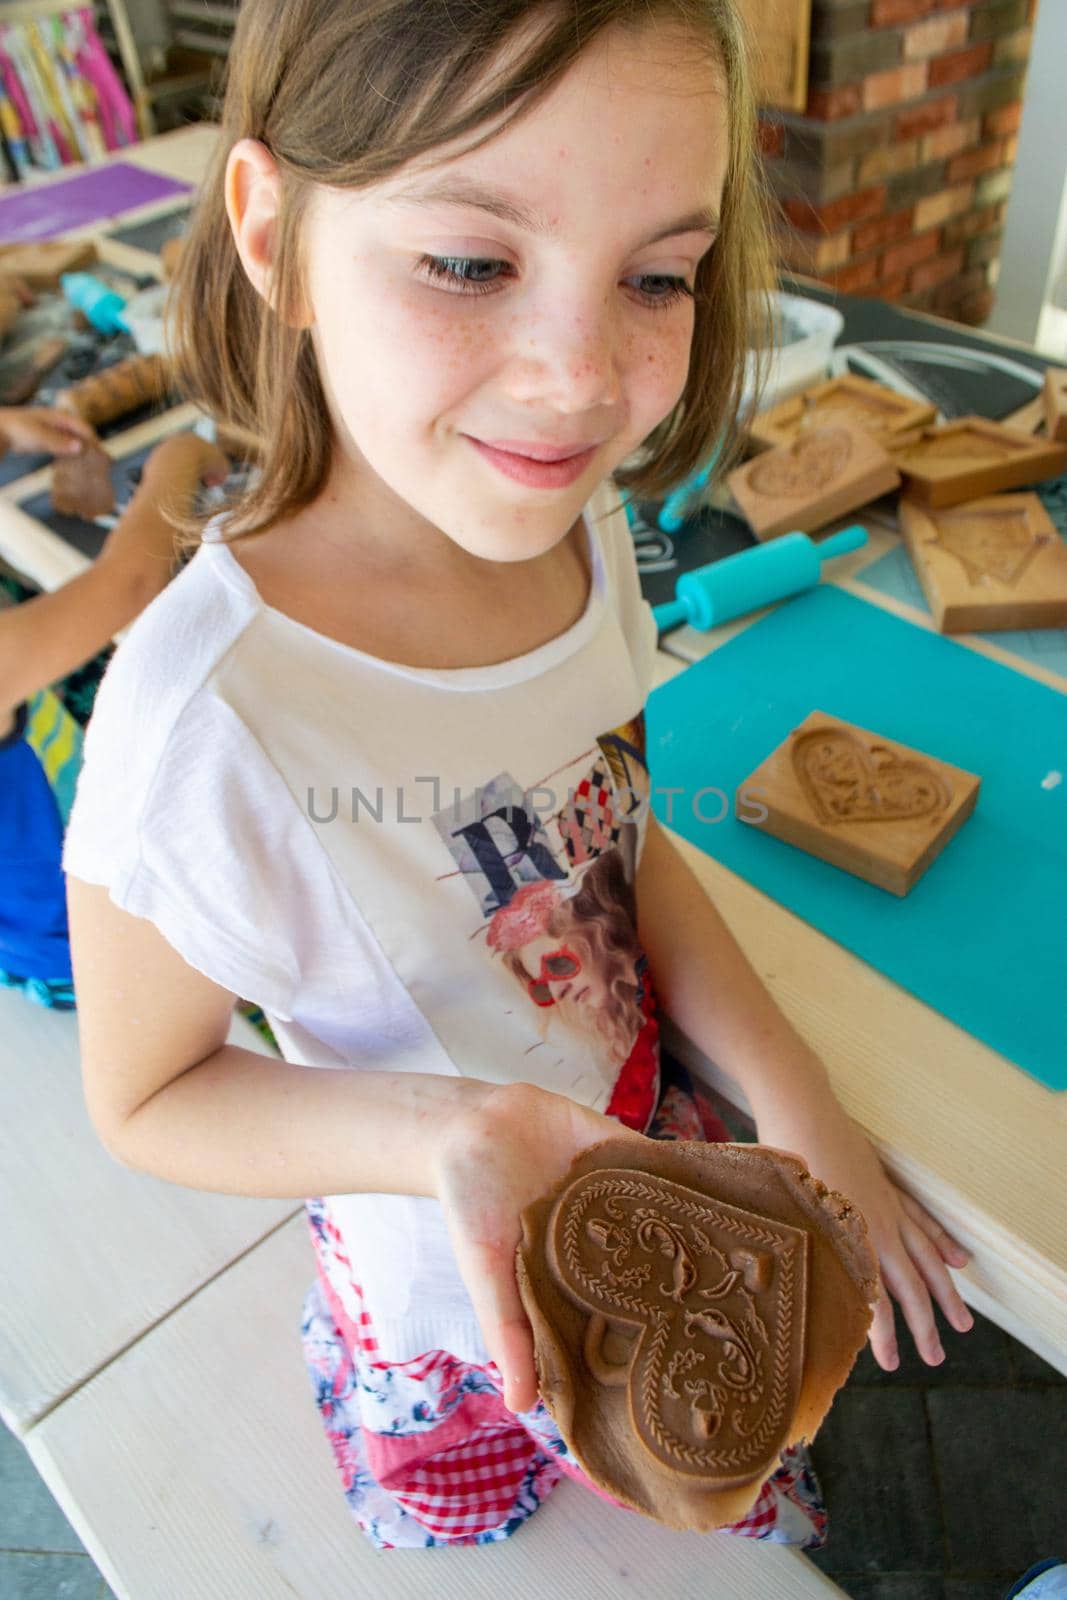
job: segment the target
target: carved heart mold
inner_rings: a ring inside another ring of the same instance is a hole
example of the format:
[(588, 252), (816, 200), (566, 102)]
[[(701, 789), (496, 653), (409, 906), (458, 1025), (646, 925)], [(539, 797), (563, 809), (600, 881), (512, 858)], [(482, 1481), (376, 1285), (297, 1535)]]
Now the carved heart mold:
[(800, 434), (793, 443), (758, 460), (749, 474), (748, 484), (756, 494), (778, 497), (808, 497), (824, 490), (845, 470), (853, 454), (851, 435), (844, 427), (819, 426)]
[(897, 895), (906, 895), (974, 809), (981, 781), (974, 774), (823, 713), (813, 711), (737, 789), (736, 814), (739, 820)]
[(823, 824), (832, 825), (843, 822), (882, 822), (930, 816), (944, 810), (953, 798), (947, 784), (927, 762), (898, 759), (886, 745), (869, 745), (844, 728), (829, 728), (812, 731), (795, 739), (792, 754), (794, 769), (813, 810)]
[(770, 450), (729, 474), (728, 485), (757, 538), (768, 539), (795, 529), (810, 533), (900, 485), (900, 476), (888, 452), (856, 421), (841, 414), (797, 431), (791, 442)]

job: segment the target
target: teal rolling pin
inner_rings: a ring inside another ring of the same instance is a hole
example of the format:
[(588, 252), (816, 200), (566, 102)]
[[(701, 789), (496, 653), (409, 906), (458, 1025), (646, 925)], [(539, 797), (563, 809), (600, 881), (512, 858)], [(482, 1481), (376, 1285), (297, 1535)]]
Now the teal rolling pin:
[(131, 330), (123, 315), (126, 303), (125, 299), (102, 280), (87, 272), (81, 271), (61, 274), (59, 283), (68, 302), (83, 314), (97, 331), (109, 337)]
[(757, 608), (804, 591), (819, 582), (823, 561), (861, 548), (868, 540), (867, 530), (859, 525), (852, 525), (817, 543), (801, 532), (792, 532), (682, 575), (676, 584), (676, 598), (652, 609), (660, 633), (683, 623), (705, 631)]

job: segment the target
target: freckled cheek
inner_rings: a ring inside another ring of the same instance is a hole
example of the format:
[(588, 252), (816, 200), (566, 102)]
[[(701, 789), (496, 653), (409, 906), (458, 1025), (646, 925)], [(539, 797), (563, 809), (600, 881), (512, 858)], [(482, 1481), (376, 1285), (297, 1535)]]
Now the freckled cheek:
[(406, 370), (422, 374), (427, 382), (443, 390), (477, 376), (481, 370), (491, 368), (499, 337), (490, 319), (481, 317), (469, 305), (453, 307), (415, 297), (402, 297), (389, 317), (385, 335)]
[(671, 410), (683, 393), (689, 369), (692, 339), (692, 321), (679, 319), (661, 332), (650, 330), (635, 338), (626, 365), (627, 379), (639, 392), (642, 405), (662, 416)]
[(359, 387), (365, 395), (376, 391), (386, 409), (409, 408), (414, 398), (442, 396), (477, 379), (491, 364), (496, 340), (489, 322), (466, 307), (438, 306), (420, 294), (390, 294), (384, 288), (362, 301), (358, 298), (319, 307), (323, 350), (339, 391)]

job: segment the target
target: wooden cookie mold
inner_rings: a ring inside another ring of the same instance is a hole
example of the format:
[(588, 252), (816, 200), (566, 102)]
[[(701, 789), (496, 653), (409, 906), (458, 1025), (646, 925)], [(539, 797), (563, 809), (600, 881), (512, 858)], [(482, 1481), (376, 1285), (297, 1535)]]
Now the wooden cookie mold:
[(943, 509), (929, 509), (902, 498), (900, 505), (900, 531), (939, 630), (944, 633), (986, 630), (1067, 627), (1067, 547), (1035, 493), (997, 495)]
[(824, 713), (813, 711), (738, 788), (735, 808), (739, 819), (898, 896), (906, 895), (974, 809), (981, 781), (977, 776)]
[(850, 421), (861, 427), (879, 442), (935, 421), (937, 411), (933, 405), (911, 399), (875, 381), (851, 374), (842, 374), (775, 405), (755, 418), (748, 433), (752, 443), (762, 449), (792, 444), (800, 433), (829, 422)]
[(900, 485), (900, 477), (892, 459), (860, 426), (839, 419), (801, 431), (793, 442), (762, 453), (729, 475), (728, 485), (756, 537), (765, 541), (795, 529), (810, 533)]
[(1067, 444), (1038, 438), (979, 416), (969, 416), (894, 440), (889, 446), (904, 478), (907, 497), (933, 508), (953, 506), (984, 496), (1025, 486), (1062, 472), (1067, 465)]
[(7, 274), (21, 279), (34, 291), (59, 291), (62, 274), (86, 269), (97, 261), (98, 254), (95, 242), (91, 240), (70, 241), (57, 240), (20, 243), (0, 247), (0, 274)]
[(1050, 368), (1046, 371), (1043, 395), (1047, 435), (1050, 440), (1060, 442), (1067, 442), (1067, 369), (1059, 368)]

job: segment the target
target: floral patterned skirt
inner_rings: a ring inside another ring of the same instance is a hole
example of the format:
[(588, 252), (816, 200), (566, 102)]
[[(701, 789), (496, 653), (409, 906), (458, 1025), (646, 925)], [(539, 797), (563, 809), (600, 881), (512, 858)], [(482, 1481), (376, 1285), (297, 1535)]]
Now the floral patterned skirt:
[[(321, 1202), (310, 1199), (306, 1207), (319, 1274), (305, 1297), (301, 1331), (305, 1360), (350, 1510), (362, 1530), (378, 1549), (491, 1543), (508, 1538), (538, 1507), (563, 1476), (573, 1477), (610, 1504), (619, 1504), (591, 1481), (566, 1446), (542, 1400), (526, 1413), (513, 1414), (503, 1404), (503, 1384), (496, 1364), (473, 1365), (437, 1349), (402, 1363), (382, 1362), (369, 1317), (363, 1309), (355, 1323), (331, 1282), (344, 1282), (347, 1306), (363, 1305), (339, 1238)], [(788, 1449), (748, 1515), (728, 1532), (812, 1549), (825, 1543), (827, 1516), (806, 1447)], [(649, 1133), (656, 1138), (724, 1140), (731, 1136), (681, 1064), (663, 1055), (659, 1103)]]

